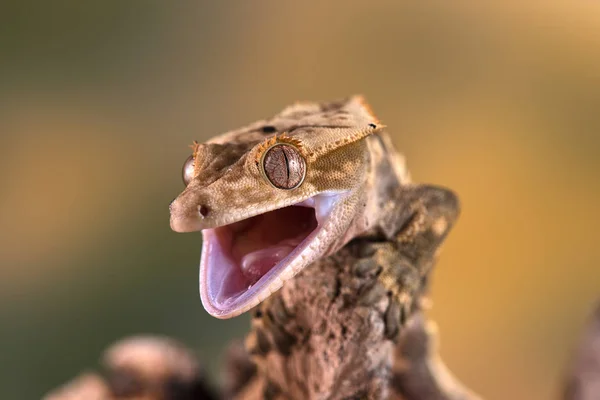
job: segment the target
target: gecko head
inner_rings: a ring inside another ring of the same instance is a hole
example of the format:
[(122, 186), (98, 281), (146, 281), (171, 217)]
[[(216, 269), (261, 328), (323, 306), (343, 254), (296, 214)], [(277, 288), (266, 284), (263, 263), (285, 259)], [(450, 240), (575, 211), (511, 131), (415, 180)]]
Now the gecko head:
[(226, 133), (203, 144), (193, 143), (193, 153), (184, 164), (183, 175), (186, 188), (171, 204), (171, 228), (178, 232), (203, 231), (203, 245), (200, 266), (200, 292), (203, 305), (210, 314), (219, 318), (234, 317), (258, 305), (309, 264), (336, 251), (358, 233), (369, 226), (362, 211), (367, 203), (365, 191), (370, 170), (367, 137), (380, 127), (360, 97), (354, 97), (326, 110), (322, 104), (312, 103), (292, 106), (271, 120), (261, 121), (241, 130)]

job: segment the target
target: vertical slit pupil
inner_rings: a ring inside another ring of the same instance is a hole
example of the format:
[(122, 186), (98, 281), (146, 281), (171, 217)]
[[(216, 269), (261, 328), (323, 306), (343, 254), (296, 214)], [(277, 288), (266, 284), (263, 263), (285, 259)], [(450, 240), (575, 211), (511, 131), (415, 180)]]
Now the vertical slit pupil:
[(292, 189), (300, 185), (304, 177), (306, 166), (305, 161), (294, 147), (284, 144), (278, 144), (269, 149), (266, 154), (263, 161), (263, 169), (267, 179), (276, 187), (282, 189)]
[(285, 162), (286, 174), (286, 185), (289, 185), (290, 177), (290, 163), (288, 158), (286, 149), (282, 148), (282, 151)]

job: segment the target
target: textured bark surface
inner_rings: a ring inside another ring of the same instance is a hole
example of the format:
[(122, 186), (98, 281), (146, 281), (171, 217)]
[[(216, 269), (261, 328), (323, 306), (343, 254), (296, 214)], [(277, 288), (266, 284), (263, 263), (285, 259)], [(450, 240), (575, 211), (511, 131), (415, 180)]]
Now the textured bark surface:
[[(425, 323), (418, 300), (424, 287), (421, 281), (407, 271), (399, 274), (406, 277), (406, 296), (395, 297), (386, 291), (377, 278), (381, 271), (380, 264), (390, 262), (393, 257), (386, 243), (354, 243), (337, 254), (308, 268), (254, 311), (252, 329), (245, 342), (235, 342), (226, 353), (223, 390), (219, 396), (213, 393), (192, 351), (169, 339), (141, 337), (124, 340), (110, 347), (103, 357), (104, 371), (100, 374), (86, 373), (47, 396), (46, 400), (89, 399), (93, 400), (126, 399), (150, 400), (235, 399), (351, 399), (442, 400), (477, 399), (449, 374), (437, 355), (434, 325)], [(397, 302), (397, 298), (406, 299), (406, 303)]]
[(406, 271), (398, 271), (400, 276), (407, 277), (404, 296), (395, 297), (385, 289), (378, 278), (382, 263), (389, 263), (396, 253), (390, 251), (387, 244), (356, 241), (335, 255), (309, 267), (255, 310), (251, 332), (246, 340), (248, 359), (242, 357), (243, 351), (238, 344), (228, 371), (247, 370), (247, 374), (231, 373), (228, 379), (231, 395), (237, 399), (406, 399), (476, 399), (477, 397), (461, 387), (447, 371), (437, 356), (431, 325), (426, 325), (419, 310), (420, 291), (424, 289), (418, 276), (409, 264), (405, 264)]
[(310, 267), (256, 310), (252, 325), (253, 329), (246, 342), (248, 350), (257, 364), (259, 374), (265, 381), (267, 393), (280, 394), (292, 399), (329, 398), (346, 398), (351, 396), (381, 398), (387, 397), (393, 357), (393, 342), (387, 339), (386, 334), (389, 329), (385, 320), (390, 301), (383, 288), (376, 281), (375, 270), (368, 270), (359, 276), (351, 272), (355, 264), (344, 262), (345, 251)]
[[(235, 343), (226, 354), (225, 384), (220, 397), (245, 400), (260, 399), (349, 399), (442, 400), (477, 399), (449, 374), (437, 355), (433, 325), (424, 322), (421, 310), (437, 248), (445, 236), (456, 214), (456, 202), (448, 193), (434, 188), (423, 195), (420, 187), (402, 198), (415, 200), (398, 216), (400, 230), (391, 230), (356, 239), (335, 254), (308, 267), (253, 311), (252, 328), (244, 343)], [(193, 354), (175, 342), (164, 339), (135, 338), (117, 344), (108, 350), (105, 358), (106, 372), (102, 375), (83, 376), (47, 399), (58, 400), (75, 398), (171, 400), (215, 399)]]
[[(241, 341), (233, 343), (227, 352), (224, 371), (225, 385), (218, 396), (207, 382), (194, 353), (173, 340), (154, 337), (135, 337), (118, 342), (107, 350), (103, 358), (104, 370), (100, 373), (86, 372), (46, 396), (44, 400), (198, 400), (227, 399), (374, 399), (387, 398), (393, 400), (471, 400), (479, 398), (462, 386), (449, 372), (437, 354), (436, 325), (426, 321), (417, 308), (399, 332), (395, 342), (386, 335), (386, 295), (376, 288), (362, 294), (369, 300), (352, 315), (351, 308), (345, 309), (341, 305), (355, 302), (362, 305), (361, 298), (336, 286), (322, 285), (334, 282), (344, 282), (346, 278), (330, 264), (326, 263), (298, 278), (314, 282), (313, 290), (305, 291), (306, 307), (294, 306), (285, 309), (286, 291), (273, 298), (253, 321), (254, 328), (248, 340), (248, 349)], [(593, 314), (574, 355), (563, 395), (564, 400), (594, 400), (600, 397), (600, 304)], [(355, 265), (353, 283), (367, 287), (365, 271)], [(330, 316), (334, 310), (349, 314), (346, 322)], [(317, 324), (306, 318), (321, 318)], [(277, 323), (265, 323), (271, 319), (279, 318)], [(291, 311), (296, 311), (299, 318), (292, 318)]]

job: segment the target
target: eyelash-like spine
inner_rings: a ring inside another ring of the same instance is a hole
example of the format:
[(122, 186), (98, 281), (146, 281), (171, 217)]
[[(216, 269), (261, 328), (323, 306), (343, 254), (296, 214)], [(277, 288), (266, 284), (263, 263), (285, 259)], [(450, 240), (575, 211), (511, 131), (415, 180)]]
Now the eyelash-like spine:
[(192, 144), (189, 146), (192, 150), (192, 157), (194, 161), (194, 170), (197, 174), (200, 167), (199, 164), (199, 160), (198, 155), (201, 145), (198, 141), (194, 140)]
[(271, 148), (276, 145), (281, 144), (288, 144), (296, 148), (305, 159), (305, 154), (302, 142), (301, 141), (290, 136), (284, 133), (277, 135), (273, 136), (257, 146), (255, 156), (255, 164), (259, 167), (264, 154)]

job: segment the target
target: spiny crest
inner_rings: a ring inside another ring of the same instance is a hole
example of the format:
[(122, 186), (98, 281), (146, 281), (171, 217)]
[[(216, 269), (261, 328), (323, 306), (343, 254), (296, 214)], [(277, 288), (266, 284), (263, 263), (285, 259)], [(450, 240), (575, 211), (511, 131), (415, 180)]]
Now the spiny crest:
[(200, 168), (198, 155), (201, 145), (200, 143), (195, 140), (194, 140), (192, 144), (193, 145), (188, 146), (192, 149), (192, 157), (194, 161), (194, 168), (195, 174), (193, 175), (197, 175)]
[(295, 147), (302, 153), (303, 151), (303, 146), (302, 142), (298, 139), (290, 136), (286, 133), (283, 133), (277, 137), (277, 141), (278, 143), (282, 143), (289, 144)]
[(385, 125), (369, 123), (367, 126), (347, 129), (324, 129), (321, 137), (326, 137), (332, 139), (324, 144), (313, 149), (313, 152), (308, 156), (313, 157), (320, 153), (331, 151), (343, 146), (358, 141), (386, 127)]
[(363, 95), (356, 95), (352, 97), (356, 100), (356, 101), (365, 111), (373, 120), (373, 123), (377, 126), (381, 125), (380, 121), (375, 114)]
[(192, 144), (188, 146), (192, 149), (192, 157), (196, 157), (198, 150), (200, 146), (200, 143), (195, 140), (194, 140)]
[(298, 149), (301, 154), (305, 154), (304, 153), (303, 145), (301, 141), (297, 139), (292, 137), (285, 133), (281, 133), (283, 134), (276, 135), (259, 144), (256, 148), (255, 157), (255, 161), (258, 166), (262, 157), (265, 152), (270, 148), (278, 144), (288, 144), (293, 146)]
[[(301, 141), (306, 149), (304, 156), (309, 160), (360, 140), (381, 130), (385, 127), (375, 115), (363, 96), (356, 95), (347, 98), (334, 101), (315, 103), (298, 103), (285, 109), (282, 113), (286, 118), (298, 118), (300, 127), (305, 125), (312, 129), (299, 129), (294, 132), (294, 138)], [(314, 134), (315, 127), (319, 130), (318, 135)]]

